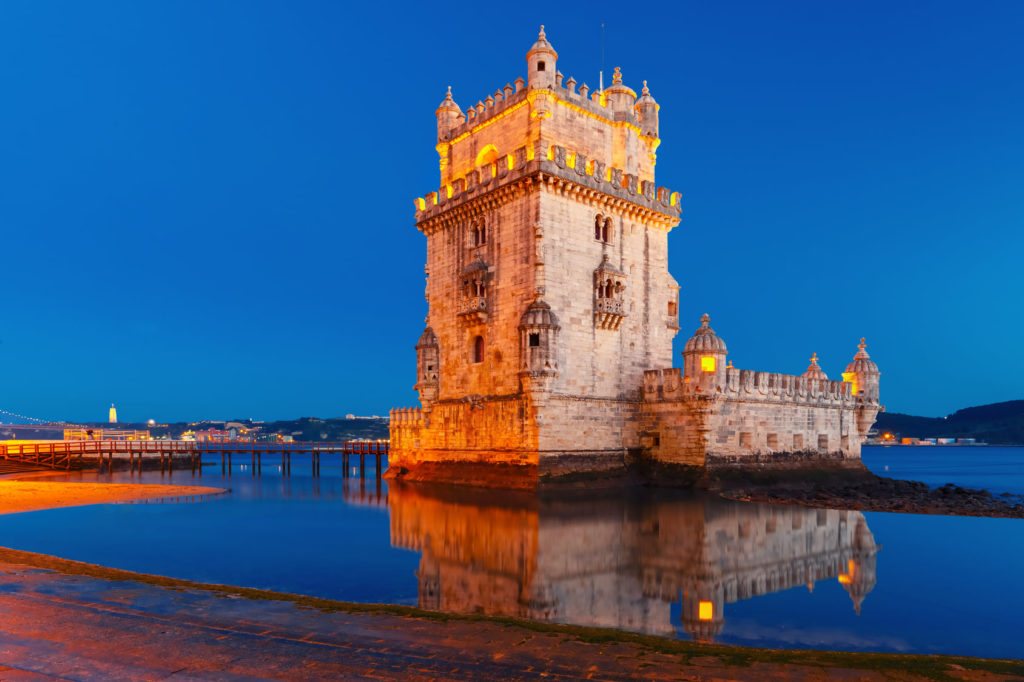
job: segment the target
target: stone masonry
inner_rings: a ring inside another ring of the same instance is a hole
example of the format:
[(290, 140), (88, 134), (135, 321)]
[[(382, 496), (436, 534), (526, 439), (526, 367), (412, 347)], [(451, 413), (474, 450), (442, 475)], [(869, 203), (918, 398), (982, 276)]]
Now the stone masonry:
[(680, 222), (681, 196), (654, 184), (659, 108), (645, 84), (640, 97), (623, 83), (617, 67), (610, 87), (595, 93), (557, 71), (557, 55), (542, 30), (527, 56), (528, 73), (463, 112), (449, 91), (436, 112), (441, 188), (415, 201), (417, 228), (427, 237), (427, 324), (417, 344), (417, 384), (421, 407), (392, 410), (390, 476), (403, 476), (426, 464), (495, 463), (519, 465), (538, 475), (621, 468), (641, 453), (666, 461), (700, 465), (816, 458), (855, 458), (878, 409), (878, 372), (861, 347), (863, 369), (841, 382), (741, 371), (724, 364), (725, 346), (705, 323), (687, 346), (683, 369), (651, 369), (671, 367), (672, 341), (678, 330), (678, 285), (668, 272), (667, 233)]

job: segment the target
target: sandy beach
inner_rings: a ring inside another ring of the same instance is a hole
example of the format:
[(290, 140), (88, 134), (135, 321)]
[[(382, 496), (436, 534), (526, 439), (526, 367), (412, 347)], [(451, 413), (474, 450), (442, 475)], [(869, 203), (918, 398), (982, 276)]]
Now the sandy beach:
[(34, 511), (53, 508), (181, 496), (218, 494), (225, 491), (219, 488), (182, 485), (91, 483), (9, 479), (0, 481), (0, 514)]

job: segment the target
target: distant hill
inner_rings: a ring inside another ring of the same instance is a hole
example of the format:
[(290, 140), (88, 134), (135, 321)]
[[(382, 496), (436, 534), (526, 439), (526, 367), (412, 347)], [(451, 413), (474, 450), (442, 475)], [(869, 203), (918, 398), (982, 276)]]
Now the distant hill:
[(923, 417), (897, 413), (879, 413), (874, 427), (881, 432), (890, 432), (900, 437), (935, 438), (942, 437), (975, 438), (990, 444), (1009, 445), (1024, 444), (1024, 399), (961, 409), (944, 418)]

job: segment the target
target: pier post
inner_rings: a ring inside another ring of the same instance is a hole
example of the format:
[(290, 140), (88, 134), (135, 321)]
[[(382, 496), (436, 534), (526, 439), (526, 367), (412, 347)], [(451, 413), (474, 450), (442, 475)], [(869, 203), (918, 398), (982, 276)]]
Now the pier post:
[(222, 468), (222, 478), (225, 474), (225, 454), (222, 450), (221, 452)]
[(227, 451), (228, 474), (229, 478), (232, 474), (232, 453), (229, 451)]
[(365, 478), (365, 453), (361, 451), (359, 457), (360, 479)]

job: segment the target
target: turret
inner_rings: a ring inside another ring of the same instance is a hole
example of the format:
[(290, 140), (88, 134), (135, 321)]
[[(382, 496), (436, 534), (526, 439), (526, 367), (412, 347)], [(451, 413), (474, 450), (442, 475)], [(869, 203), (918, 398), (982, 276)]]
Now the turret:
[(528, 74), (527, 79), (529, 88), (553, 89), (555, 82), (557, 53), (546, 39), (543, 25), (541, 25), (538, 38), (527, 54)]
[[(716, 636), (720, 634), (724, 625), (724, 597), (723, 590), (720, 584), (699, 584), (696, 589), (688, 591), (682, 598), (680, 618), (683, 628), (695, 641), (707, 644), (713, 643)], [(711, 581), (699, 581), (705, 583)]]
[(437, 338), (431, 327), (427, 326), (424, 330), (416, 346), (417, 358), (417, 382), (415, 389), (419, 392), (420, 400), (424, 407), (429, 407), (432, 402), (437, 399), (439, 383), (439, 346)]
[(801, 376), (806, 379), (819, 380), (827, 380), (828, 378), (826, 373), (820, 367), (816, 353), (813, 353), (810, 360), (810, 364), (805, 372)]
[(520, 353), (521, 361), (520, 378), (524, 390), (547, 391), (551, 380), (558, 375), (557, 348), (557, 339), (560, 328), (556, 317), (548, 304), (541, 299), (537, 299), (527, 307), (521, 318), (518, 328), (520, 333)]
[(660, 107), (651, 95), (647, 86), (647, 82), (645, 79), (643, 86), (641, 97), (637, 100), (635, 107), (642, 134), (648, 137), (658, 138), (658, 112)]
[(463, 121), (464, 116), (460, 108), (453, 100), (450, 86), (449, 85), (446, 96), (436, 111), (437, 121), (437, 141), (440, 143), (449, 141), (451, 131)]
[(615, 67), (613, 75), (613, 84), (604, 90), (604, 96), (608, 107), (615, 113), (614, 120), (624, 120), (634, 115), (634, 106), (636, 102), (636, 92), (623, 84), (620, 67)]
[(709, 325), (710, 317), (705, 313), (701, 318), (701, 326), (686, 343), (682, 354), (684, 358), (683, 369), (684, 376), (690, 390), (699, 390), (703, 392), (716, 392), (725, 385), (726, 368), (725, 357), (728, 352), (725, 342), (715, 334), (714, 330)]
[(865, 338), (861, 338), (858, 350), (853, 359), (848, 365), (843, 375), (843, 381), (852, 384), (852, 392), (854, 396), (862, 396), (865, 402), (873, 404), (878, 404), (880, 394), (879, 381), (880, 373), (877, 366), (870, 358), (866, 350)]

